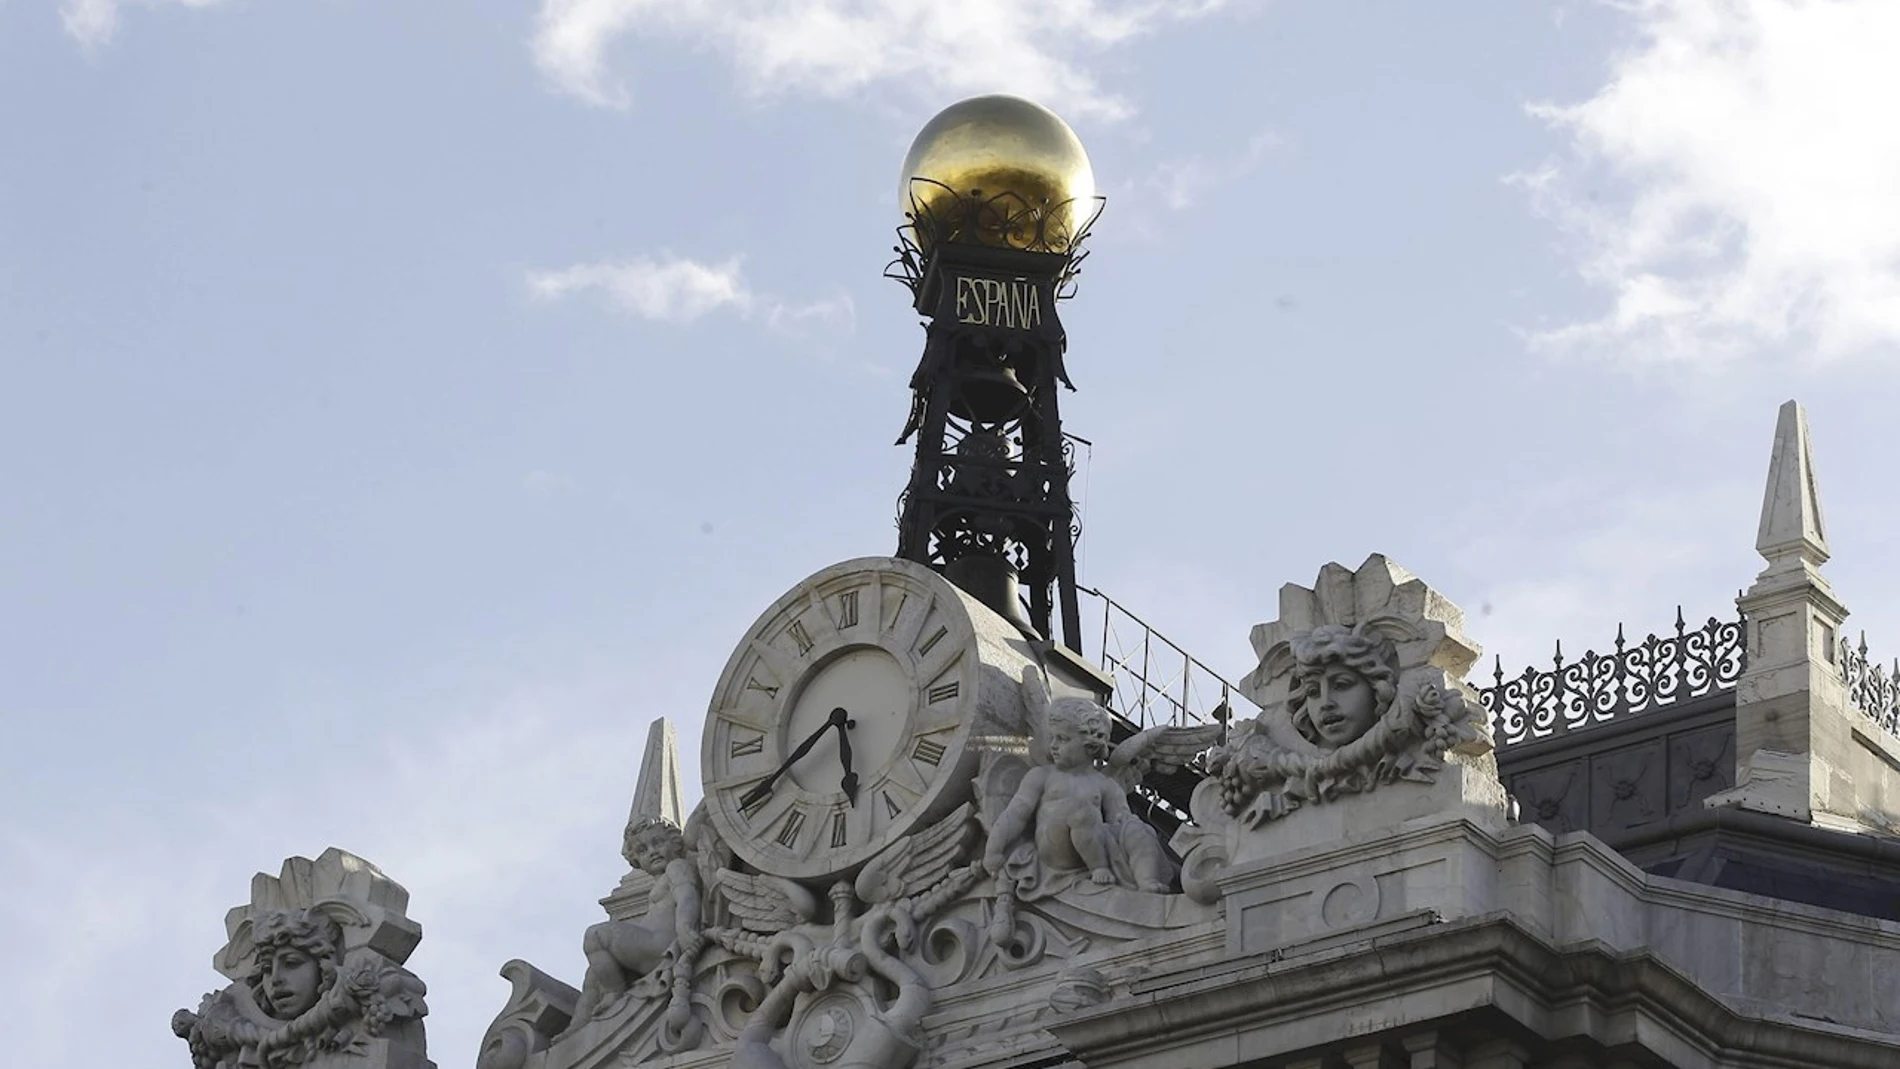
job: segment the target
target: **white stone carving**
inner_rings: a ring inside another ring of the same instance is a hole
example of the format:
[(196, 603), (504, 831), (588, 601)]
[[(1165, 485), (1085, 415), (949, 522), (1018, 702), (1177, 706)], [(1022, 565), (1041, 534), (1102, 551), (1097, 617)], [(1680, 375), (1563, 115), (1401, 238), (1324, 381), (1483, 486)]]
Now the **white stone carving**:
[(1289, 584), (1280, 591), (1281, 619), (1255, 628), (1251, 639), (1261, 661), (1242, 686), (1264, 712), (1257, 719), (1236, 725), (1230, 738), (1208, 755), (1211, 777), (1196, 790), (1191, 807), (1196, 824), (1182, 827), (1172, 845), (1184, 854), (1183, 889), (1202, 902), (1220, 896), (1213, 877), (1241, 851), (1245, 832), (1260, 831), (1300, 810), (1411, 785), (1437, 785), (1449, 760), (1459, 766), (1440, 792), (1411, 793), (1357, 806), (1353, 814), (1303, 819), (1300, 833), (1279, 831), (1244, 848), (1257, 855), (1270, 839), (1278, 849), (1345, 834), (1348, 822), (1376, 826), (1467, 802), (1502, 816), (1503, 792), (1496, 780), (1490, 733), (1482, 711), (1462, 680), (1480, 651), (1462, 635), (1462, 614), (1454, 605), (1394, 563), (1375, 553), (1355, 571), (1328, 563), (1311, 589)]
[(1129, 810), (1126, 795), (1149, 769), (1173, 771), (1219, 740), (1221, 726), (1157, 727), (1139, 733), (1110, 749), (1110, 713), (1088, 697), (1063, 697), (1050, 701), (1037, 673), (1025, 669), (1022, 681), (1026, 704), (1040, 731), (1027, 759), (1006, 754), (988, 763), (981, 782), (988, 832), (983, 865), (998, 877), (997, 939), (1006, 938), (1014, 900), (1032, 900), (1058, 892), (1082, 877), (1097, 885), (1118, 885), (1152, 893), (1168, 893), (1176, 872), (1154, 829)]
[(195, 1069), (284, 1069), (292, 1066), (332, 1069), (430, 1069), (421, 1018), (427, 1013), (424, 983), (401, 966), (421, 938), (420, 927), (404, 915), (408, 894), (367, 861), (332, 847), (314, 861), (296, 856), (285, 861), (277, 878), (260, 873), (253, 879), (251, 901), (227, 913), (228, 943), (214, 958), (214, 966), (234, 983), (205, 997), (196, 1013), (180, 1009), (172, 1019), (173, 1031), (188, 1042)]
[[(932, 1005), (931, 985), (899, 955), (914, 949), (921, 928), (941, 909), (970, 888), (982, 873), (965, 859), (973, 835), (967, 803), (941, 821), (892, 845), (866, 865), (854, 882), (839, 881), (830, 888), (831, 922), (818, 923), (819, 905), (811, 893), (791, 879), (722, 869), (716, 882), (738, 926), (708, 928), (707, 935), (728, 951), (756, 959), (759, 977), (769, 988), (734, 1043), (732, 1065), (738, 1069), (816, 1069), (822, 1067), (905, 1069), (925, 1043), (919, 1024)], [(878, 997), (872, 978), (894, 987), (897, 996), (887, 1003)]]
[(1489, 734), (1474, 700), (1468, 701), (1461, 679), (1479, 653), (1460, 633), (1462, 616), (1452, 604), (1376, 553), (1356, 573), (1328, 564), (1311, 590), (1290, 586), (1282, 591), (1282, 619), (1255, 629), (1253, 641), (1262, 661), (1242, 686), (1270, 714), (1238, 726), (1233, 738), (1210, 755), (1210, 769), (1219, 775), (1222, 809), (1252, 827), (1305, 805), (1322, 803), (1402, 780), (1430, 782), (1447, 752), (1478, 754), (1490, 751)]
[(531, 1056), (546, 1050), (554, 1037), (565, 1031), (574, 1017), (579, 992), (519, 958), (505, 964), (499, 972), (513, 985), (510, 999), (484, 1036), (477, 1060), (477, 1069), (523, 1069)]
[[(678, 1032), (690, 1025), (689, 992), (691, 972), (705, 941), (700, 929), (701, 889), (697, 868), (686, 855), (683, 830), (664, 818), (650, 815), (637, 818), (626, 827), (623, 854), (630, 865), (652, 877), (645, 916), (639, 920), (608, 920), (589, 927), (582, 944), (588, 965), (574, 1017), (578, 1021), (618, 1014), (626, 998), (670, 994), (668, 1026)], [(644, 978), (655, 982), (647, 984), (636, 983)]]

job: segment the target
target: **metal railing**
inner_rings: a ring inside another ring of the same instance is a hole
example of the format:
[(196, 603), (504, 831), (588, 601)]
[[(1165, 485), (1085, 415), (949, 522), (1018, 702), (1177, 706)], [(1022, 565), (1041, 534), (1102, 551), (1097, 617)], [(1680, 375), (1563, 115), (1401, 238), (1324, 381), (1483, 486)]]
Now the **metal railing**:
[[(1244, 716), (1252, 716), (1252, 703), (1230, 682), (1100, 590), (1078, 586), (1078, 593), (1101, 602), (1099, 664), (1115, 683), (1114, 710), (1140, 728), (1167, 725), (1187, 726), (1231, 719), (1235, 697), (1248, 702)], [(1092, 622), (1093, 612), (1085, 609), (1085, 616)]]
[(1628, 645), (1620, 624), (1612, 654), (1585, 653), (1581, 658), (1566, 663), (1560, 641), (1550, 670), (1527, 667), (1521, 675), (1507, 680), (1498, 661), (1492, 686), (1478, 688), (1481, 704), (1491, 717), (1499, 747), (1538, 740), (1661, 708), (1736, 686), (1746, 662), (1743, 621), (1711, 618), (1702, 626), (1689, 630), (1679, 606), (1673, 635), (1650, 635), (1640, 643)]
[(1843, 635), (1839, 639), (1839, 658), (1842, 673), (1850, 698), (1859, 709), (1891, 734), (1900, 736), (1900, 659), (1896, 659), (1891, 675), (1884, 666), (1872, 662), (1868, 655), (1869, 648), (1863, 631), (1857, 649)]

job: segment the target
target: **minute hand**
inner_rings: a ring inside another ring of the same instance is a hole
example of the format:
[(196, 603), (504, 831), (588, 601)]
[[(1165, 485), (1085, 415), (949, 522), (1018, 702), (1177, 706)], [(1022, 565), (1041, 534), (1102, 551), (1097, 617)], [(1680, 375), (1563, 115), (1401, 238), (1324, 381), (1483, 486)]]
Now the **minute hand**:
[(740, 809), (746, 809), (770, 795), (777, 780), (794, 764), (808, 753), (825, 734), (836, 726), (842, 726), (848, 715), (843, 708), (834, 708), (826, 722), (815, 731), (790, 753), (776, 770), (740, 798)]

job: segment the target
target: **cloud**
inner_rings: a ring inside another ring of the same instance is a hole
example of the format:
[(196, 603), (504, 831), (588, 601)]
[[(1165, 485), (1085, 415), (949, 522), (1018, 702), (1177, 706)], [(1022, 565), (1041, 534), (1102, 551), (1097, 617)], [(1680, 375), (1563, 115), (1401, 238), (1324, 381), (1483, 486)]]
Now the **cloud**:
[(1157, 165), (1146, 181), (1148, 188), (1159, 195), (1161, 202), (1173, 212), (1192, 208), (1207, 193), (1245, 177), (1258, 165), (1267, 153), (1284, 144), (1278, 135), (1265, 131), (1251, 138), (1242, 152), (1231, 158), (1213, 161), (1198, 155)]
[(1791, 351), (1816, 361), (1900, 351), (1900, 141), (1890, 102), (1900, 98), (1900, 5), (1885, 0), (1633, 0), (1620, 6), (1635, 29), (1636, 44), (1612, 59), (1605, 84), (1581, 104), (1531, 104), (1530, 113), (1567, 138), (1566, 151), (1540, 168), (1510, 178), (1573, 244), (1580, 275), (1611, 300), (1602, 316), (1537, 332), (1534, 343), (1551, 350), (1592, 352), (1640, 362), (1668, 361), (1707, 365)]
[[(60, 11), (62, 22), (66, 32), (86, 48), (97, 48), (109, 43), (118, 32), (120, 11), (124, 0), (61, 0)], [(194, 8), (210, 7), (223, 0), (135, 0), (146, 6), (180, 6)]]
[(838, 98), (884, 82), (937, 97), (1004, 91), (1030, 96), (1066, 114), (1111, 119), (1130, 113), (1126, 102), (1103, 88), (1085, 65), (1094, 54), (1156, 31), (1163, 24), (1201, 17), (1224, 6), (1227, 0), (1051, 0), (1026, 4), (1010, 0), (713, 0), (542, 0), (532, 45), (535, 62), (557, 88), (599, 107), (628, 108), (633, 97), (609, 63), (609, 50), (626, 35), (673, 40), (721, 54), (753, 93), (798, 92)]
[(755, 318), (774, 331), (797, 336), (848, 334), (855, 329), (855, 306), (847, 294), (809, 302), (796, 302), (756, 292), (744, 280), (739, 256), (710, 264), (668, 255), (578, 264), (557, 270), (530, 272), (526, 281), (531, 293), (542, 300), (556, 300), (579, 294), (591, 294), (620, 309), (653, 321), (688, 323), (714, 311), (729, 310), (745, 318)]
[(543, 299), (558, 299), (577, 293), (594, 292), (624, 310), (649, 319), (686, 323), (720, 308), (731, 307), (743, 313), (751, 308), (755, 300), (741, 277), (740, 262), (737, 256), (712, 265), (686, 259), (637, 257), (626, 261), (579, 264), (555, 271), (530, 273), (528, 284), (532, 293)]

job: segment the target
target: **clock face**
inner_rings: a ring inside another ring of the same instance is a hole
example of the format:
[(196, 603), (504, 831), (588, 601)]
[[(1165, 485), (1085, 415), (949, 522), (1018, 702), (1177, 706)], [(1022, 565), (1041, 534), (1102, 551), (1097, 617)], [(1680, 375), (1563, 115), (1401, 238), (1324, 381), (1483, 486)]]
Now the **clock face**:
[(732, 656), (714, 694), (703, 735), (702, 758), (708, 813), (734, 851), (761, 870), (798, 879), (830, 878), (857, 866), (957, 801), (950, 789), (959, 779), (966, 792), (974, 775), (974, 754), (969, 745), (980, 665), (965, 596), (927, 567), (891, 558), (868, 558), (830, 567), (802, 583), (767, 610)]

